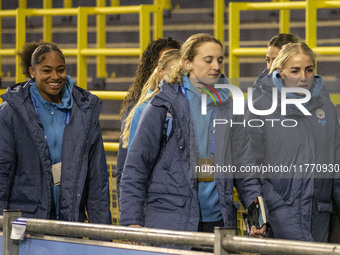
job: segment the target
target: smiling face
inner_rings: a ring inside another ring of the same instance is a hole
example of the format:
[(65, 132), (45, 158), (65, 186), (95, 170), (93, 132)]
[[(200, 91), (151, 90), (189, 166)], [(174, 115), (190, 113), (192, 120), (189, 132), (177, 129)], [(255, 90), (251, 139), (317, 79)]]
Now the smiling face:
[(51, 51), (44, 54), (40, 56), (40, 59), (44, 59), (40, 63), (35, 65), (34, 68), (30, 67), (30, 73), (31, 77), (35, 79), (37, 88), (42, 97), (48, 102), (61, 103), (61, 98), (60, 93), (65, 85), (66, 83), (67, 77), (64, 60), (60, 57), (59, 53), (55, 51)]
[(217, 82), (221, 75), (222, 67), (224, 58), (222, 49), (220, 45), (214, 42), (204, 42), (198, 46), (195, 50), (196, 54), (192, 61), (190, 61), (187, 59), (184, 60), (184, 66), (188, 73), (189, 79), (196, 79), (199, 81), (204, 82), (209, 84), (213, 84)]
[(288, 59), (288, 60), (283, 68), (279, 68), (279, 72), (282, 78), (284, 79), (286, 87), (297, 87), (304, 88), (309, 90), (312, 86), (315, 73), (315, 70), (313, 62), (311, 58), (304, 54), (300, 53), (295, 55)]

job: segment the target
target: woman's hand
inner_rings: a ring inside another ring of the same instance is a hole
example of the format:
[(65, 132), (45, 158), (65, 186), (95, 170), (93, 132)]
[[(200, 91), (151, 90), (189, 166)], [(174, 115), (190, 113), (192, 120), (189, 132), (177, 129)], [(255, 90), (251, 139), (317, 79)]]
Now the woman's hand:
[(249, 235), (250, 237), (263, 238), (266, 233), (267, 228), (265, 224), (261, 229), (257, 229), (255, 225), (252, 225), (251, 228), (251, 230)]
[(138, 228), (142, 228), (141, 227), (140, 225), (128, 225), (128, 227)]

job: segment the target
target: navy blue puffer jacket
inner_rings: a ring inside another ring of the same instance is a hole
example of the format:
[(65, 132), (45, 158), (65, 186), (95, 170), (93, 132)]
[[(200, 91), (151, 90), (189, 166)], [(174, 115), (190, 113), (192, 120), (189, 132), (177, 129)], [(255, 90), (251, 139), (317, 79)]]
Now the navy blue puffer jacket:
[[(247, 111), (246, 120), (262, 120), (264, 125), (260, 127), (248, 127), (255, 158), (258, 165), (282, 166), (292, 170), (273, 176), (266, 176), (271, 178), (264, 178), (262, 182), (262, 190), (269, 213), (270, 222), (273, 237), (283, 239), (323, 242), (327, 241), (330, 216), (332, 212), (332, 198), (340, 205), (340, 183), (339, 174), (340, 152), (340, 139), (339, 126), (335, 107), (327, 95), (325, 95), (321, 77), (316, 75), (314, 79), (314, 85), (311, 90), (312, 97), (308, 103), (304, 105), (312, 115), (305, 115), (292, 104), (287, 104), (287, 112), (285, 116), (281, 115), (281, 96), (278, 92), (278, 106), (275, 112), (267, 116), (260, 116)], [(253, 103), (255, 109), (262, 110), (270, 109), (272, 102), (272, 91), (274, 87), (272, 75), (276, 75), (276, 80), (280, 79), (280, 75), (275, 72), (258, 80), (263, 92)], [(286, 127), (280, 124), (285, 120), (292, 120), (297, 122), (296, 127)], [(277, 120), (274, 123), (265, 119)]]
[[(159, 94), (155, 96), (143, 112), (133, 141), (129, 150), (123, 171), (120, 189), (120, 225), (132, 225), (136, 224), (147, 227), (189, 231), (197, 231), (200, 215), (197, 188), (197, 179), (192, 174), (197, 163), (197, 157), (195, 141), (190, 123), (190, 113), (188, 101), (180, 89), (179, 84), (167, 84), (164, 80)], [(241, 201), (245, 207), (248, 207), (254, 198), (261, 194), (259, 180), (250, 178), (236, 179), (231, 174), (215, 173), (215, 179), (219, 197), (219, 204), (225, 226), (231, 228), (236, 228), (236, 215), (237, 203), (233, 202), (233, 186), (237, 188)], [(254, 164), (251, 155), (249, 141), (242, 125), (237, 125), (232, 128), (228, 125), (218, 125), (216, 129), (215, 152), (214, 157), (215, 165), (224, 166), (229, 164), (237, 167)], [(231, 119), (236, 122), (241, 122), (240, 118), (232, 115), (232, 100), (230, 99), (222, 106), (217, 107), (216, 114), (216, 119)], [(172, 130), (169, 137), (164, 137), (164, 123), (168, 114), (172, 116)]]
[[(53, 199), (51, 183), (51, 163), (42, 125), (33, 105), (29, 89), (30, 83), (21, 83), (10, 87), (2, 97), (4, 102), (0, 106), (0, 213), (5, 209), (20, 209), (25, 217), (48, 219), (51, 218)], [(61, 159), (62, 163), (60, 195), (60, 220), (73, 221), (85, 221), (85, 208), (91, 223), (111, 223), (110, 211), (108, 174), (99, 121), (99, 117), (101, 106), (101, 100), (87, 91), (75, 86), (72, 93), (74, 101), (71, 111), (71, 118), (64, 130)]]

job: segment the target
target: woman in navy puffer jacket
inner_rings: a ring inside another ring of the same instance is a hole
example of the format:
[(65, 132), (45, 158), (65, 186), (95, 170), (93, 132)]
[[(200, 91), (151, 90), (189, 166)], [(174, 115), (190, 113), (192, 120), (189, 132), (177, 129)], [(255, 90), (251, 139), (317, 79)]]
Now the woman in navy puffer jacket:
[(101, 106), (101, 100), (87, 91), (75, 86), (71, 77), (66, 75), (65, 59), (59, 48), (54, 43), (38, 42), (25, 44), (23, 51), (19, 53), (25, 74), (32, 79), (27, 82), (20, 83), (8, 88), (7, 92), (2, 96), (3, 102), (0, 107), (0, 213), (4, 209), (20, 209), (24, 217), (48, 219), (57, 219), (69, 221), (85, 221), (87, 212), (89, 222), (111, 224), (109, 205), (109, 189), (108, 176), (105, 155), (99, 123), (99, 117)]
[[(207, 98), (207, 115), (201, 114), (201, 89), (205, 90), (203, 83), (212, 84), (228, 82), (221, 73), (223, 60), (223, 48), (220, 42), (210, 35), (206, 34), (197, 34), (190, 37), (183, 45), (181, 49), (182, 54), (180, 63), (174, 67), (168, 81), (163, 80), (160, 91), (151, 101), (143, 112), (128, 154), (122, 175), (120, 201), (120, 225), (139, 226), (177, 230), (212, 232), (215, 226), (225, 226), (231, 228), (236, 228), (236, 212), (238, 205), (233, 199), (233, 188), (235, 184), (243, 206), (248, 207), (257, 196), (261, 195), (259, 180), (250, 178), (243, 178), (235, 179), (232, 173), (219, 172), (205, 177), (199, 175), (197, 170), (210, 161), (210, 166), (218, 166), (222, 167), (233, 166), (238, 169), (242, 165), (254, 165), (244, 126), (217, 125), (214, 129), (213, 119), (226, 119), (236, 122), (242, 122), (241, 117), (233, 116), (232, 101), (229, 90), (223, 89), (216, 89), (220, 102), (216, 108), (211, 98)], [(260, 230), (253, 229), (252, 234), (263, 236), (265, 227)]]
[[(332, 197), (336, 203), (340, 205), (340, 191), (339, 172), (340, 154), (339, 125), (335, 107), (323, 90), (322, 78), (315, 74), (315, 53), (303, 42), (287, 44), (282, 48), (274, 62), (269, 75), (258, 80), (262, 87), (262, 94), (253, 103), (254, 108), (258, 110), (265, 110), (270, 109), (273, 103), (273, 97), (277, 97), (278, 107), (269, 115), (260, 115), (247, 111), (246, 119), (253, 122), (253, 127), (248, 127), (255, 157), (258, 165), (276, 167), (276, 169), (285, 169), (285, 171), (276, 171), (263, 176), (262, 190), (269, 212), (271, 235), (276, 238), (321, 242), (327, 242), (330, 216), (332, 212)], [(289, 100), (304, 100), (305, 95), (301, 92), (312, 94), (310, 100), (300, 105), (300, 109), (294, 104), (289, 103), (285, 108), (281, 95), (288, 89), (301, 90), (287, 93), (285, 97)], [(286, 115), (281, 111), (286, 109)], [(307, 115), (305, 110), (312, 115)], [(277, 95), (272, 91), (278, 91)], [(254, 120), (259, 121), (256, 125)]]

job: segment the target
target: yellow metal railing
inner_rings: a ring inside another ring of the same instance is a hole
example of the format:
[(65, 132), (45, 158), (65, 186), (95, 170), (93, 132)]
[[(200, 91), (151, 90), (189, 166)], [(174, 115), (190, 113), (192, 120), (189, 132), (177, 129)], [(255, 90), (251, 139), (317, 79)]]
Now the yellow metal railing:
[[(19, 0), (19, 9), (13, 10), (4, 10), (0, 11), (0, 18), (5, 17), (16, 17), (16, 45), (15, 49), (0, 49), (0, 57), (5, 55), (10, 56), (14, 56), (16, 51), (21, 50), (26, 41), (26, 17), (33, 16), (41, 16), (44, 18), (43, 31), (43, 39), (47, 41), (51, 41), (52, 35), (52, 24), (51, 20), (52, 16), (58, 16), (73, 15), (77, 16), (77, 49), (63, 49), (65, 55), (77, 56), (77, 82), (81, 87), (86, 88), (87, 71), (86, 60), (87, 56), (97, 56), (97, 77), (106, 77), (105, 62), (105, 56), (140, 56), (147, 46), (150, 39), (151, 30), (150, 19), (150, 14), (153, 13), (155, 17), (154, 28), (154, 39), (161, 38), (163, 29), (163, 1), (159, 0), (155, 0), (156, 5), (148, 5), (109, 7), (104, 7), (105, 1), (97, 0), (97, 7), (60, 8), (51, 8), (51, 0), (44, 0), (44, 9), (26, 9), (27, 4), (25, 0)], [(123, 48), (109, 49), (105, 47), (105, 15), (110, 14), (130, 14), (133, 13), (139, 13), (139, 48)], [(87, 20), (89, 15), (97, 15), (97, 49), (87, 48), (88, 25)], [(16, 56), (16, 82), (24, 81), (25, 78), (21, 71), (20, 62), (18, 56)], [(65, 0), (65, 5), (69, 6), (71, 3)]]
[[(97, 48), (106, 48), (106, 16), (102, 14), (98, 14), (100, 15), (97, 15), (97, 20), (96, 24), (97, 28)], [(107, 77), (106, 66), (106, 56), (102, 55), (101, 55), (97, 57), (97, 77)], [(97, 0), (97, 7), (102, 8), (100, 7), (105, 7), (106, 4), (106, 0)]]
[[(236, 80), (240, 78), (240, 56), (263, 56), (266, 54), (267, 48), (262, 48), (240, 47), (240, 11), (246, 11), (269, 10), (280, 10), (280, 18), (279, 27), (280, 33), (290, 33), (290, 10), (297, 9), (305, 9), (305, 28), (306, 42), (312, 49), (312, 50), (321, 55), (340, 55), (340, 47), (317, 47), (317, 9), (326, 8), (340, 8), (340, 1), (313, 0), (299, 1), (277, 0), (272, 2), (259, 2), (255, 3), (251, 2), (244, 2), (240, 3), (236, 2), (230, 2), (229, 7), (229, 70), (228, 77), (232, 80), (238, 81)], [(216, 37), (222, 41), (224, 41), (224, 21), (223, 17), (225, 9), (224, 0), (215, 0), (215, 21), (214, 32)], [(340, 104), (340, 95), (332, 95), (331, 98), (334, 104)]]
[[(122, 100), (126, 97), (127, 93), (126, 91), (91, 91), (91, 93), (97, 96), (103, 100)], [(119, 143), (108, 142), (104, 142), (104, 147), (105, 151), (118, 151)], [(0, 92), (1, 94), (1, 89)]]
[(64, 0), (64, 8), (72, 8), (72, 4), (73, 0)]

